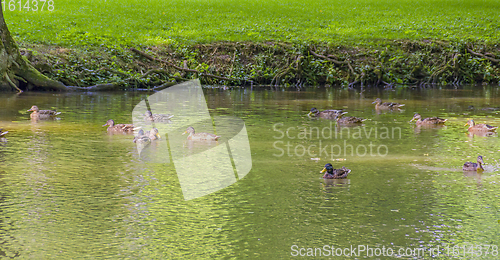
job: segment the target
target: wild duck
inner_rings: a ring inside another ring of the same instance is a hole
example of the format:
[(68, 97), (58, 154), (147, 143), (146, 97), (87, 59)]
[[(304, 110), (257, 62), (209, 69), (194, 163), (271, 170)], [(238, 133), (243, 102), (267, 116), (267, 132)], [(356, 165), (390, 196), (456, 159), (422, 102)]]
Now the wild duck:
[(152, 141), (151, 140), (148, 135), (147, 136), (141, 128), (135, 137), (134, 136), (133, 142), (139, 144), (147, 145), (148, 144)]
[(420, 114), (416, 113), (410, 122), (417, 120), (416, 121), (416, 125), (435, 125), (444, 124), (447, 120), (448, 119), (443, 119), (438, 117), (434, 117), (426, 118), (422, 120), (422, 118)]
[(380, 98), (378, 98), (371, 104), (376, 104), (375, 107), (375, 109), (398, 109), (404, 106), (406, 105), (404, 104), (389, 102), (385, 102), (383, 103)]
[(469, 125), (470, 126), (468, 129), (469, 132), (494, 132), (498, 127), (493, 126), (485, 124), (475, 124), (475, 123), (472, 118), (463, 126), (465, 126)]
[(166, 114), (152, 114), (152, 112), (148, 110), (144, 115), (144, 120), (148, 122), (168, 122), (173, 116), (174, 115)]
[(215, 141), (219, 139), (221, 137), (214, 134), (208, 133), (201, 132), (203, 133), (195, 133), (195, 131), (193, 127), (188, 127), (187, 130), (181, 135), (188, 134), (187, 140), (200, 141)]
[(352, 170), (348, 169), (344, 166), (342, 168), (338, 169), (334, 169), (331, 163), (327, 163), (324, 168), (320, 173), (324, 173), (323, 178), (326, 179), (342, 179), (346, 178), (351, 171)]
[(347, 113), (348, 112), (342, 112), (344, 113), (339, 114), (336, 120), (338, 124), (356, 124), (361, 123), (366, 120), (366, 119), (355, 117), (354, 116), (344, 117), (343, 115)]
[(325, 119), (335, 120), (342, 112), (342, 110), (325, 110), (320, 112), (317, 108), (312, 108), (309, 113), (308, 116), (313, 117), (317, 117)]
[(132, 133), (134, 129), (134, 125), (132, 124), (115, 124), (114, 120), (110, 119), (109, 119), (106, 124), (102, 125), (104, 126), (108, 126), (107, 131), (110, 132), (117, 132)]
[(463, 166), (463, 170), (466, 171), (483, 171), (484, 169), (482, 166), (482, 164), (484, 164), (482, 156), (478, 156), (477, 159), (477, 163), (470, 162), (466, 162)]
[(39, 108), (35, 105), (34, 105), (28, 110), (26, 111), (31, 112), (33, 112), (30, 114), (30, 118), (35, 119), (49, 119), (54, 118), (58, 115), (62, 113), (51, 110), (39, 110)]

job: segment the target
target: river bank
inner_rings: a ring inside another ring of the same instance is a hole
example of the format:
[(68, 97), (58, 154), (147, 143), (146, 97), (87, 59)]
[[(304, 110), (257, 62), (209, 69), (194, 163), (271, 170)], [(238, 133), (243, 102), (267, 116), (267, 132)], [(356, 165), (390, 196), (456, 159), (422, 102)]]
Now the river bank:
[(449, 42), (433, 40), (412, 41), (406, 40), (393, 40), (368, 47), (362, 46), (336, 46), (321, 44), (291, 44), (280, 42), (220, 42), (187, 46), (176, 45), (135, 48), (122, 47), (110, 48), (81, 47), (74, 48), (20, 43), (21, 53), (42, 73), (69, 86), (86, 87), (97, 85), (104, 90), (109, 90), (164, 87), (193, 78), (200, 78), (202, 84), (236, 86), (253, 85), (301, 86), (308, 85), (354, 87), (392, 87), (396, 86), (423, 87), (434, 85), (500, 83), (500, 46), (490, 44)]

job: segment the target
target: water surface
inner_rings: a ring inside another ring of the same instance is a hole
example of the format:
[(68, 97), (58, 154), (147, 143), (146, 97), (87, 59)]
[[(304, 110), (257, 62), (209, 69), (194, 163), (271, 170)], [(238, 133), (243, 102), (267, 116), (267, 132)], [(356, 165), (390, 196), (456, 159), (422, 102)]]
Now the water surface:
[[(446, 247), (477, 245), (500, 245), (499, 175), (500, 142), (497, 134), (487, 137), (468, 134), (465, 124), (469, 117), (478, 122), (500, 126), (499, 111), (481, 109), (500, 105), (500, 93), (496, 87), (480, 87), (475, 90), (469, 89), (394, 90), (360, 91), (309, 88), (298, 91), (267, 89), (204, 89), (211, 116), (231, 115), (245, 120), (250, 142), (253, 166), (247, 177), (224, 189), (197, 199), (185, 201), (173, 165), (144, 162), (139, 157), (131, 135), (108, 135), (103, 125), (109, 118), (121, 123), (131, 123), (132, 109), (148, 94), (140, 93), (61, 94), (48, 93), (0, 94), (0, 127), (9, 131), (6, 142), (0, 144), (0, 229), (1, 239), (0, 254), (10, 257), (47, 259), (56, 258), (136, 258), (155, 259), (178, 258), (232, 258), (278, 259), (292, 257), (293, 248), (309, 248), (327, 245), (341, 248), (362, 246), (394, 248), (394, 257), (406, 258), (396, 253), (399, 248), (425, 248), (426, 258), (431, 254), (428, 249), (440, 246), (442, 252), (438, 256), (445, 259)], [(312, 107), (327, 109), (344, 108), (350, 116), (367, 118), (361, 128), (338, 129), (331, 121), (310, 119), (307, 114)], [(338, 167), (345, 166), (353, 170), (347, 180), (324, 181), (319, 172), (327, 161)], [(26, 111), (31, 105), (61, 111), (60, 120), (31, 122)], [(424, 117), (436, 116), (447, 118), (446, 128), (419, 128), (408, 122), (416, 111)], [(403, 111), (376, 111), (371, 103), (377, 96), (386, 101), (406, 103)], [(467, 161), (473, 161), (482, 154), (486, 165), (484, 174), (464, 173), (460, 166)], [(465, 258), (495, 259), (490, 248), (489, 255), (465, 254)]]

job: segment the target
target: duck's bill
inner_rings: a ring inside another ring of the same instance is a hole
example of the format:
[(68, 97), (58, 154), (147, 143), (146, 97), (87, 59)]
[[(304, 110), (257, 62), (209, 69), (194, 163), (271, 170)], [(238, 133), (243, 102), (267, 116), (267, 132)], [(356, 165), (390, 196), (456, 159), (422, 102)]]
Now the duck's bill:
[(181, 134), (183, 135), (187, 134), (187, 131), (186, 131)]
[(414, 118), (409, 121), (410, 122), (412, 122), (416, 119)]
[(33, 111), (33, 109), (29, 109), (29, 110), (26, 111), (28, 112)]
[(322, 168), (324, 169), (319, 172), (322, 173), (322, 174), (326, 172), (328, 170), (326, 168)]
[(375, 101), (373, 102), (371, 103), (373, 104), (378, 103)]
[(156, 137), (160, 139), (161, 137), (159, 133), (158, 134), (157, 132)]
[(312, 114), (312, 112), (310, 112), (309, 111), (308, 116), (311, 116)]
[(467, 123), (463, 126), (465, 126), (469, 125), (469, 123)]
[(101, 126), (104, 126), (102, 127), (109, 125), (107, 123)]

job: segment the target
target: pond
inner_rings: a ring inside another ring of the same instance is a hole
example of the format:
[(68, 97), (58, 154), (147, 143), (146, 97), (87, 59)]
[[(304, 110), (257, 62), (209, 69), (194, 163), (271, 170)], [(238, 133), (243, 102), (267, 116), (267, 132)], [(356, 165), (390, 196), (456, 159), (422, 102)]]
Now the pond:
[[(380, 258), (458, 258), (497, 259), (500, 228), (500, 174), (499, 170), (500, 144), (498, 135), (485, 136), (469, 134), (464, 125), (470, 117), (477, 122), (500, 126), (499, 111), (494, 109), (500, 102), (500, 90), (489, 85), (451, 89), (348, 90), (331, 88), (307, 88), (299, 90), (265, 89), (203, 89), (210, 116), (229, 116), (242, 119), (245, 124), (251, 151), (251, 171), (232, 185), (202, 196), (186, 200), (174, 164), (147, 161), (140, 158), (132, 135), (109, 135), (103, 126), (109, 118), (119, 123), (132, 123), (132, 112), (137, 104), (148, 97), (149, 93), (46, 93), (0, 94), (0, 128), (7, 129), (6, 142), (0, 142), (0, 229), (1, 239), (0, 254), (9, 257), (46, 259), (95, 258), (143, 258), (148, 259), (189, 258), (194, 259), (231, 258), (279, 259), (310, 254), (328, 257), (352, 254), (353, 259), (384, 253)], [(306, 115), (313, 106), (319, 109), (344, 109), (348, 114), (366, 119), (360, 127), (337, 128), (333, 121), (312, 119)], [(320, 172), (328, 161), (336, 168), (343, 166), (353, 170), (345, 180), (324, 180)], [(32, 105), (61, 112), (59, 120), (31, 121), (27, 111)], [(428, 128), (409, 123), (416, 111), (425, 118), (437, 116), (448, 119), (444, 127)], [(376, 110), (372, 103), (377, 97), (385, 101), (405, 103), (401, 111)], [(475, 162), (478, 155), (484, 156), (484, 173), (462, 172), (462, 165), (468, 161)]]

